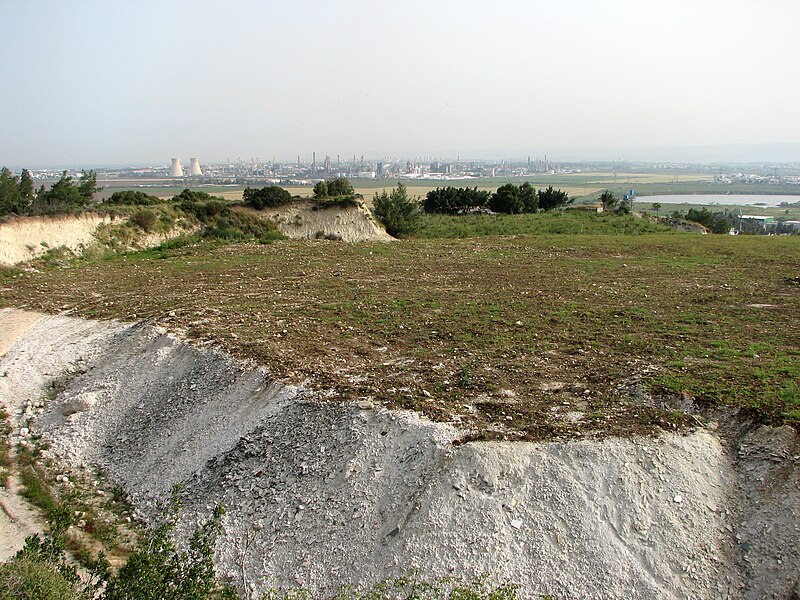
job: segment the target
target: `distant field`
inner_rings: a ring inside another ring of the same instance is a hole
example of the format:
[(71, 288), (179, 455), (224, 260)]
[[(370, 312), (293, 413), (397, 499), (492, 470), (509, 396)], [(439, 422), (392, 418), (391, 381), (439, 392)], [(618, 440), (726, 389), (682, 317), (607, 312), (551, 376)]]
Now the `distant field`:
[[(741, 193), (748, 194), (800, 194), (800, 186), (775, 186), (756, 184), (715, 184), (708, 181), (708, 174), (698, 173), (663, 174), (637, 173), (581, 173), (577, 174), (537, 175), (529, 177), (504, 177), (446, 181), (430, 180), (402, 180), (410, 195), (424, 197), (431, 189), (448, 186), (463, 187), (476, 187), (492, 191), (505, 183), (521, 183), (527, 180), (540, 189), (552, 185), (565, 191), (579, 202), (595, 200), (606, 188), (621, 196), (633, 188), (642, 200), (648, 195), (663, 194)], [(137, 180), (117, 181), (112, 180), (100, 195), (107, 198), (114, 191), (124, 189), (141, 189), (146, 192), (161, 197), (171, 197), (182, 191), (183, 187), (170, 184), (159, 185), (157, 180), (146, 182), (149, 187), (137, 188)], [(394, 187), (399, 180), (363, 180), (351, 180), (357, 193), (362, 194), (369, 204), (376, 192)], [(222, 186), (208, 185), (197, 188), (233, 201), (240, 200), (245, 186)], [(292, 195), (307, 196), (312, 195), (312, 186), (284, 186)]]
[(729, 405), (745, 407), (768, 422), (800, 422), (800, 238), (671, 234), (641, 235), (547, 235), (399, 241), (394, 243), (278, 242), (268, 245), (244, 244), (221, 246), (202, 243), (181, 248), (76, 262), (73, 267), (7, 274), (0, 281), (0, 304), (101, 318), (152, 319), (199, 341), (216, 341), (233, 353), (263, 363), (275, 377), (299, 382), (309, 378), (318, 389), (333, 390), (331, 399), (371, 398), (392, 406), (417, 409), (435, 419), (457, 418), (485, 436), (530, 439), (644, 432), (689, 422), (681, 414), (628, 402), (618, 387), (636, 382), (657, 393), (694, 396), (702, 406)]

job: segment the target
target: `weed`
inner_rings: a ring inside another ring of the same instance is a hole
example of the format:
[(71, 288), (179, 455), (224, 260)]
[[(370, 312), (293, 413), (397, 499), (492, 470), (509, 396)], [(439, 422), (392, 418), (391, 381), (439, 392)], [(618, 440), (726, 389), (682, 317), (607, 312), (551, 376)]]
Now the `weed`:
[(12, 428), (8, 420), (9, 414), (3, 410), (0, 410), (0, 487), (7, 487), (8, 481), (13, 465), (13, 458), (12, 451), (9, 440), (9, 437), (12, 432)]

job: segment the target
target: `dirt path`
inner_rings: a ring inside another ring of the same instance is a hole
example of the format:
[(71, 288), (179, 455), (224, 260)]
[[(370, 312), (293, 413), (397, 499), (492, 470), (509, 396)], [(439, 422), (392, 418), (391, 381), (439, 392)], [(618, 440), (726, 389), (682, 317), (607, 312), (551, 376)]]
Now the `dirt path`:
[(0, 357), (3, 356), (12, 343), (30, 327), (41, 315), (31, 312), (15, 309), (2, 309), (0, 312)]
[[(42, 531), (43, 524), (36, 511), (29, 503), (19, 496), (19, 483), (15, 476), (9, 478), (8, 487), (4, 488), (0, 487), (0, 562), (8, 559), (21, 549), (27, 536)], [(21, 310), (7, 309), (0, 311), (0, 357), (2, 357), (17, 338), (25, 333), (28, 329), (41, 315)], [(13, 414), (16, 407), (12, 398), (1, 397), (0, 403), (6, 412)]]
[(8, 488), (0, 488), (0, 563), (13, 556), (18, 550), (22, 548), (26, 537), (43, 530), (43, 521), (38, 515), (35, 508), (19, 496), (19, 483), (15, 477), (10, 477)]

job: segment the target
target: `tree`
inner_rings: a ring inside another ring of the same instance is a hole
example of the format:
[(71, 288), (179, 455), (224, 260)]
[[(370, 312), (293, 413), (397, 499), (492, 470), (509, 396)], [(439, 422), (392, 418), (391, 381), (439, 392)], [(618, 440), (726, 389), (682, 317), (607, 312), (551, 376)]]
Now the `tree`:
[(457, 188), (449, 186), (444, 188), (437, 188), (428, 192), (423, 203), (423, 209), (429, 213), (454, 214), (463, 214), (471, 211), (485, 208), (490, 198), (490, 193), (486, 190), (478, 190), (477, 187), (471, 188)]
[(101, 188), (97, 187), (96, 182), (96, 172), (92, 170), (88, 171), (83, 170), (80, 178), (80, 182), (78, 186), (78, 191), (83, 200), (84, 205), (91, 203), (96, 192), (100, 191)]
[(546, 211), (564, 207), (572, 202), (567, 193), (561, 190), (555, 190), (551, 184), (547, 189), (539, 191), (539, 208)]
[(329, 197), (329, 193), (327, 183), (324, 181), (319, 181), (314, 185), (313, 191), (314, 197), (320, 199)]
[(28, 207), (32, 204), (34, 197), (34, 186), (32, 177), (30, 173), (27, 169), (23, 169), (20, 176), (19, 187), (20, 195), (23, 201)]
[(343, 177), (340, 177), (328, 180), (327, 181), (328, 196), (335, 197), (353, 195), (355, 192), (353, 187), (349, 180)]
[(713, 233), (723, 234), (729, 232), (733, 221), (733, 216), (724, 212), (711, 212), (705, 206), (698, 210), (691, 207), (686, 216), (687, 220), (702, 224)]
[(520, 191), (519, 187), (510, 183), (499, 187), (489, 200), (489, 207), (492, 211), (500, 213), (513, 214), (522, 213), (525, 208)]
[(37, 198), (37, 203), (44, 208), (57, 209), (65, 209), (84, 206), (85, 198), (80, 192), (72, 177), (68, 175), (66, 169), (62, 174), (59, 180), (52, 185), (49, 190), (40, 192)]
[(245, 204), (259, 210), (269, 207), (274, 207), (292, 202), (292, 195), (286, 190), (277, 186), (267, 186), (260, 189), (245, 188), (243, 195), (243, 199)]
[(655, 210), (657, 219), (659, 216), (659, 212), (662, 207), (661, 203), (655, 202), (656, 203), (652, 203), (652, 209)]
[(535, 213), (539, 206), (538, 191), (528, 182), (524, 182), (520, 187), (520, 196), (524, 206), (524, 212), (531, 213)]
[(377, 216), (385, 226), (388, 233), (395, 237), (413, 234), (417, 230), (421, 213), (418, 200), (408, 197), (406, 188), (402, 183), (398, 183), (397, 187), (389, 193), (384, 190), (380, 193), (376, 193), (373, 200), (373, 205)]
[(601, 195), (598, 200), (602, 203), (604, 211), (613, 211), (617, 206), (618, 200), (614, 194), (608, 190), (605, 190)]
[(22, 208), (22, 200), (20, 192), (20, 182), (19, 178), (13, 175), (8, 168), (4, 167), (0, 171), (0, 215), (12, 213), (21, 214)]

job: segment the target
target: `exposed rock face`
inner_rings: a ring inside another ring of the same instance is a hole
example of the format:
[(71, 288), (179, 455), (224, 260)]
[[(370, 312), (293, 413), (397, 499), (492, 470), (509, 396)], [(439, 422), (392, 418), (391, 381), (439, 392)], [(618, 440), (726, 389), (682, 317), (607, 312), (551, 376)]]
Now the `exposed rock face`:
[[(303, 584), (320, 593), (348, 584), (367, 583), (414, 569), (427, 576), (469, 577), (486, 573), (521, 584), (522, 597), (617, 598), (790, 598), (800, 571), (800, 496), (798, 435), (790, 428), (751, 428), (731, 442), (705, 430), (647, 438), (541, 443), (450, 443), (462, 433), (450, 426), (377, 407), (326, 403), (308, 395), (303, 389), (275, 382), (263, 371), (215, 350), (200, 350), (154, 327), (43, 316), (13, 329), (14, 340), (0, 361), (0, 398), (10, 408), (41, 397), (46, 382), (69, 373), (63, 391), (35, 418), (32, 426), (50, 441), (52, 451), (74, 465), (97, 463), (128, 492), (141, 513), (152, 519), (174, 483), (184, 484), (186, 526), (206, 517), (216, 502), (226, 505), (226, 532), (218, 548), (219, 573), (257, 590), (267, 578), (283, 586)], [(0, 312), (0, 330), (18, 312)]]
[(368, 208), (362, 203), (348, 207), (319, 208), (313, 201), (295, 203), (254, 213), (274, 222), (285, 236), (292, 239), (333, 239), (348, 242), (373, 241), (389, 241), (393, 239), (377, 221)]
[[(0, 222), (0, 263), (10, 265), (28, 261), (40, 256), (49, 250), (63, 247), (79, 255), (92, 246), (99, 245), (119, 251), (141, 249), (159, 245), (170, 239), (197, 231), (198, 227), (184, 224), (167, 231), (146, 233), (138, 228), (116, 227), (127, 221), (127, 217), (114, 218), (93, 213), (83, 213), (78, 215), (59, 215), (28, 217), (13, 217)], [(126, 235), (119, 235), (122, 230)]]
[(110, 217), (91, 213), (84, 213), (79, 215), (61, 215), (11, 218), (0, 224), (0, 263), (11, 265), (30, 260), (45, 253), (48, 249), (64, 246), (75, 252), (79, 252), (96, 241), (95, 234), (98, 227), (111, 221)]

